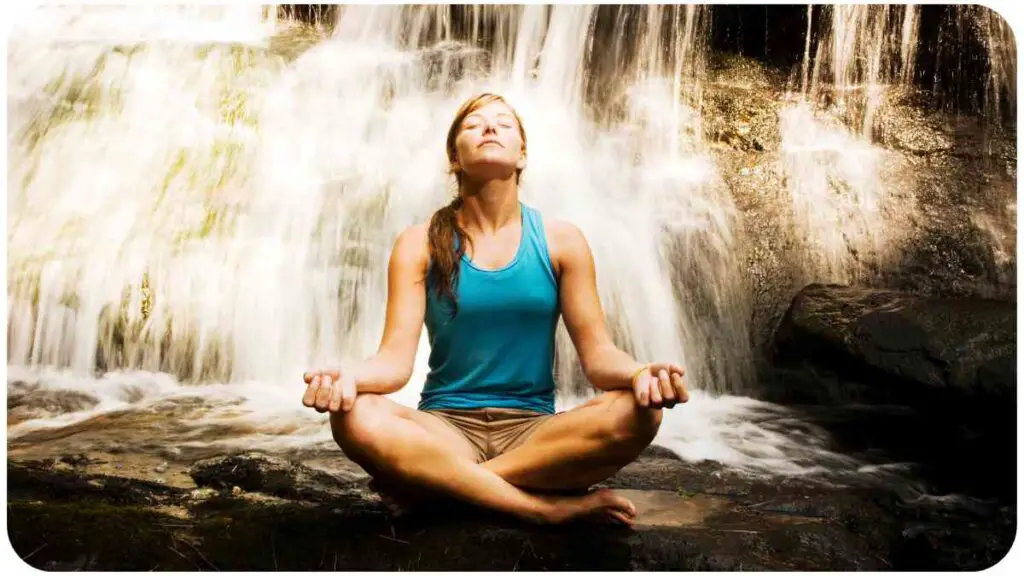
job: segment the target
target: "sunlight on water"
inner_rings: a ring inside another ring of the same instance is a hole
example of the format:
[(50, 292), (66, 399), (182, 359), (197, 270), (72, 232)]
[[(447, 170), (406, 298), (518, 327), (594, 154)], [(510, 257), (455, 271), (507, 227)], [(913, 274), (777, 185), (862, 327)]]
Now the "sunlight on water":
[(780, 130), (782, 138), (783, 168), (791, 198), (795, 225), (807, 244), (807, 259), (804, 264), (814, 278), (846, 283), (858, 280), (861, 260), (876, 261), (878, 254), (886, 248), (885, 240), (890, 228), (884, 217), (883, 206), (888, 190), (878, 173), (883, 152), (850, 132), (842, 125), (827, 125), (807, 104), (798, 104), (780, 111)]
[[(884, 216), (891, 191), (880, 175), (885, 151), (873, 145), (875, 119), (889, 89), (912, 84), (919, 31), (919, 6), (837, 5), (809, 7), (802, 76), (798, 94), (788, 96), (789, 103), (779, 112), (785, 182), (791, 197), (795, 227), (804, 245), (805, 272), (818, 281), (845, 283), (856, 282), (865, 275), (864, 262), (883, 262), (891, 245), (892, 226)], [(812, 57), (810, 47), (815, 30), (818, 34), (816, 54)]]

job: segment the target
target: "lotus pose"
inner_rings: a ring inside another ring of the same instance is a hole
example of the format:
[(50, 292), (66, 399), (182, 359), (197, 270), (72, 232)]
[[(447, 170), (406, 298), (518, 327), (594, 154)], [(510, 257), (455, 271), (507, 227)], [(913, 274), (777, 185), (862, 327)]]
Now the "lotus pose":
[[(610, 490), (587, 491), (635, 459), (657, 434), (664, 409), (689, 400), (681, 365), (666, 362), (641, 364), (615, 346), (609, 334), (598, 295), (592, 253), (581, 231), (571, 223), (542, 219), (539, 212), (519, 201), (518, 183), (526, 164), (526, 135), (519, 116), (501, 96), (484, 93), (467, 100), (458, 111), (447, 134), (447, 154), (459, 195), (424, 223), (410, 227), (398, 236), (390, 256), (385, 327), (378, 351), (367, 359), (338, 369), (306, 372), (303, 404), (329, 414), (334, 439), (349, 458), (367, 470), (376, 483), (458, 499), (541, 523), (557, 523), (584, 516), (632, 524), (636, 513), (634, 504)], [(604, 393), (571, 410), (555, 414), (553, 368), (556, 327), (561, 314), (588, 380)], [(407, 408), (384, 397), (402, 388), (411, 377), (418, 340), (425, 323), (431, 347), (429, 368), (418, 409)]]

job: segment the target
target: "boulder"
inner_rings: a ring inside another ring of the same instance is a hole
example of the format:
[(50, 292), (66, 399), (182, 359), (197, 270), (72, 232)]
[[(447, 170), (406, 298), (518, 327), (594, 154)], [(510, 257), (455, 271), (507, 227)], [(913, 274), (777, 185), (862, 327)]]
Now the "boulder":
[(810, 364), (867, 384), (879, 398), (909, 400), (916, 405), (939, 401), (983, 400), (989, 402), (1012, 402), (1015, 397), (1016, 375), (1016, 307), (1014, 302), (973, 298), (922, 297), (895, 291), (816, 284), (805, 288), (796, 296), (776, 332), (773, 354), (776, 362)]
[(304, 500), (316, 500), (320, 501), (345, 495), (352, 491), (359, 480), (355, 475), (339, 472), (329, 473), (283, 459), (256, 453), (207, 458), (193, 463), (188, 472), (197, 486), (237, 492), (236, 488), (246, 492), (260, 492), (276, 496)]

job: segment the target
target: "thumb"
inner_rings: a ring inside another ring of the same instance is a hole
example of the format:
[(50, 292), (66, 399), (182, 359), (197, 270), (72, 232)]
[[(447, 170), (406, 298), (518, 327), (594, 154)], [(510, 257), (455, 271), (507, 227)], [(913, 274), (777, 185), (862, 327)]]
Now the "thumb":
[(356, 380), (351, 371), (347, 371), (342, 377), (340, 382), (342, 393), (342, 402), (341, 408), (343, 412), (347, 412), (351, 410), (354, 404), (358, 394)]

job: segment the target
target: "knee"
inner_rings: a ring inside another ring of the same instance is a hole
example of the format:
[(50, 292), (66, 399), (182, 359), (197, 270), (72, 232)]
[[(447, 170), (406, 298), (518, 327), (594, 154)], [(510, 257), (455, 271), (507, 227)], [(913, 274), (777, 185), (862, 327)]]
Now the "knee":
[(608, 405), (605, 432), (605, 437), (611, 444), (641, 449), (645, 447), (653, 441), (660, 427), (663, 415), (661, 409), (644, 408), (637, 403), (631, 390), (618, 390), (605, 393)]
[(347, 412), (331, 412), (330, 421), (333, 438), (346, 454), (364, 454), (373, 451), (377, 436), (382, 428), (382, 421), (386, 415), (386, 402), (380, 396), (373, 394), (359, 394), (356, 399), (351, 409)]

